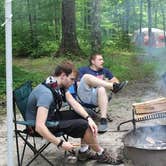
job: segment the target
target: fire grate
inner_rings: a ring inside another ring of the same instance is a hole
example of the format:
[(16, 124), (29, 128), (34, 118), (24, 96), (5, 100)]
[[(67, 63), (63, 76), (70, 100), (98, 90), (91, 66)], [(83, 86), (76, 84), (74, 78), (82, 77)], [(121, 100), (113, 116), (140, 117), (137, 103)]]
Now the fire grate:
[(157, 119), (162, 118), (166, 118), (166, 112), (162, 113), (154, 113), (146, 116), (140, 117), (134, 120), (136, 120), (136, 122), (148, 120)]
[(119, 124), (117, 128), (118, 132), (120, 130), (120, 126), (126, 123), (131, 122), (133, 123), (134, 130), (136, 127), (136, 122), (144, 121), (149, 120), (162, 118), (166, 118), (166, 98), (162, 97), (164, 98), (159, 98), (140, 103), (136, 103), (132, 104), (133, 110), (132, 108), (132, 112), (133, 118), (131, 120), (125, 121)]

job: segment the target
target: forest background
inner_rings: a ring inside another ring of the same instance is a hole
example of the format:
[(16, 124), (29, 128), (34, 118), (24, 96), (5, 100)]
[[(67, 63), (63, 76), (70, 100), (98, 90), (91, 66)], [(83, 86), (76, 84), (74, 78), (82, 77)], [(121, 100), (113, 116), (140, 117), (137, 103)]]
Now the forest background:
[[(103, 54), (105, 61), (105, 66), (110, 69), (121, 81), (126, 79), (132, 81), (144, 79), (148, 77), (150, 81), (159, 78), (166, 70), (164, 58), (166, 51), (165, 47), (161, 48), (154, 48), (151, 44), (152, 32), (152, 28), (158, 28), (166, 31), (166, 0), (79, 0), (13, 0), (12, 4), (13, 16), (12, 21), (13, 65), (13, 88), (17, 87), (25, 81), (28, 80), (33, 80), (34, 85), (35, 85), (44, 80), (47, 75), (51, 73), (55, 65), (65, 59), (69, 59), (73, 61), (77, 67), (88, 64), (88, 56), (96, 52)], [(5, 58), (5, 29), (3, 25), (5, 16), (4, 11), (4, 1), (0, 1), (0, 31), (0, 99), (5, 100), (6, 83)], [(148, 27), (149, 43), (146, 47), (140, 44), (135, 47), (134, 33), (137, 29), (142, 34), (141, 28)], [(166, 44), (166, 38), (164, 38)]]

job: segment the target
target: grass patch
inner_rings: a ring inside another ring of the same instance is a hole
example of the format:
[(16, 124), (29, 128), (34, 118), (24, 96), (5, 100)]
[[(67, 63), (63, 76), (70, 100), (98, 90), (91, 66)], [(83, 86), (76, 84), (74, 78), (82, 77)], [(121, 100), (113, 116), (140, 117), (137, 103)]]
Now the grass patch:
[[(34, 87), (36, 85), (40, 82), (44, 80), (43, 74), (40, 72), (28, 71), (27, 69), (13, 65), (13, 89), (17, 88), (18, 87), (26, 81), (28, 80), (32, 80), (33, 82)], [(5, 66), (4, 64), (0, 64), (0, 72), (1, 70), (0, 77), (0, 100), (4, 100), (5, 99), (6, 89), (6, 75)]]
[[(57, 58), (49, 57), (43, 57), (35, 59), (27, 58), (13, 58), (13, 88), (15, 88), (19, 86), (24, 82), (28, 80), (32, 80), (34, 86), (41, 82), (49, 75), (53, 72), (56, 65), (65, 60), (70, 60), (75, 64), (77, 68), (83, 66), (88, 65), (88, 59), (87, 57), (83, 58), (73, 56), (67, 57), (68, 56), (65, 56)], [(133, 52), (116, 52), (118, 53), (113, 53), (105, 55), (104, 56), (105, 63), (105, 67), (109, 68), (113, 73), (115, 76), (121, 80), (141, 80), (148, 76), (149, 77), (153, 76), (154, 66), (156, 62), (150, 61), (145, 61), (140, 58), (139, 57), (138, 59), (139, 55)], [(5, 76), (5, 66), (2, 62), (0, 65), (0, 92), (1, 94), (0, 99), (4, 98), (5, 93), (6, 89)]]
[(121, 80), (140, 80), (144, 79), (147, 74), (149, 77), (153, 76), (153, 71), (155, 66), (153, 62), (147, 62), (139, 59), (139, 54), (137, 53), (138, 54), (131, 52), (125, 52), (121, 53), (114, 53), (108, 56), (105, 56), (105, 66), (111, 70), (115, 76)]

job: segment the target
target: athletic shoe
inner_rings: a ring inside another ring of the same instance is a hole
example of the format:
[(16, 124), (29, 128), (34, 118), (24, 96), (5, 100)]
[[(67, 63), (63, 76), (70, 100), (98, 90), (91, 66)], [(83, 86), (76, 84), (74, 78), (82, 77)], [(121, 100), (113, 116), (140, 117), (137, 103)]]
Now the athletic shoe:
[(98, 127), (98, 133), (102, 133), (106, 132), (108, 128), (107, 119), (105, 118), (101, 118), (100, 123)]
[(115, 93), (119, 92), (123, 87), (127, 85), (128, 81), (124, 81), (120, 83), (113, 83), (113, 88), (112, 92)]
[(96, 160), (96, 153), (90, 150), (90, 148), (88, 148), (88, 150), (84, 152), (82, 152), (78, 151), (78, 160), (81, 161), (92, 160)]
[(118, 165), (123, 163), (123, 161), (118, 159), (114, 159), (110, 154), (110, 152), (109, 154), (105, 148), (103, 152), (101, 155), (98, 155), (97, 153), (96, 158), (97, 162), (101, 163), (105, 163), (113, 165)]

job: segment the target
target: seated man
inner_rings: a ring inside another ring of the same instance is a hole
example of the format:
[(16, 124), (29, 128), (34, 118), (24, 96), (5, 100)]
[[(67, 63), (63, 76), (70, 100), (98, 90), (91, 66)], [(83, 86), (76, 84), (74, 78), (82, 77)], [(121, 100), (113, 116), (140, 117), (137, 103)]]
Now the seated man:
[[(77, 72), (74, 66), (70, 61), (66, 61), (56, 67), (53, 76), (49, 76), (46, 81), (34, 88), (29, 97), (27, 106), (26, 115), (26, 120), (36, 120), (35, 129), (41, 136), (54, 144), (59, 148), (66, 150), (71, 150), (75, 147), (70, 142), (66, 142), (63, 140), (55, 137), (54, 132), (63, 132), (68, 135), (75, 138), (81, 138), (83, 142), (87, 145), (82, 145), (79, 151), (79, 156), (87, 154), (87, 158), (95, 158), (97, 161), (102, 163), (117, 164), (121, 163), (121, 161), (117, 160), (110, 156), (110, 154), (98, 144), (97, 135), (97, 126), (88, 114), (84, 109), (72, 96), (67, 90), (69, 86), (73, 84), (76, 78)], [(63, 98), (66, 98), (67, 102), (73, 107), (74, 111), (60, 111), (61, 106)], [(55, 121), (59, 121), (59, 125), (54, 128), (49, 128), (44, 124), (48, 120)], [(89, 150), (89, 145), (96, 153), (92, 155)]]
[[(92, 104), (98, 106), (101, 112), (101, 118), (98, 132), (102, 133), (107, 131), (107, 119), (106, 119), (108, 107), (108, 98), (106, 90), (106, 88), (110, 90), (113, 84), (115, 88), (111, 91), (115, 93), (116, 93), (128, 82), (125, 82), (119, 83), (119, 81), (108, 69), (103, 67), (104, 61), (102, 55), (98, 54), (95, 54), (90, 57), (89, 63), (90, 61), (90, 66), (85, 67), (81, 67), (79, 70), (79, 81), (78, 86), (77, 93), (80, 99), (83, 103)], [(109, 81), (101, 81), (104, 80), (106, 79)], [(93, 77), (91, 76), (95, 76), (95, 78)]]

